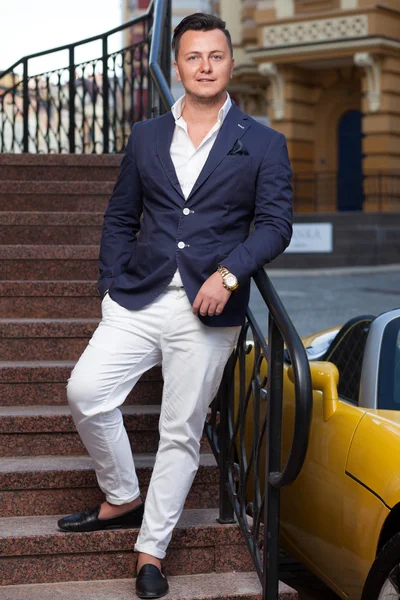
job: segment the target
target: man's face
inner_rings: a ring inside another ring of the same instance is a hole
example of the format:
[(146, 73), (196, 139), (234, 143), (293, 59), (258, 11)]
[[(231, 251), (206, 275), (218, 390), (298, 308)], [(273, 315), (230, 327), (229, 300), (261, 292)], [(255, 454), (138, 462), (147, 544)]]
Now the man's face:
[(234, 63), (225, 34), (219, 29), (208, 31), (186, 31), (181, 37), (178, 55), (174, 65), (178, 79), (183, 85), (187, 93), (201, 99), (213, 98), (221, 94), (227, 87), (232, 74)]

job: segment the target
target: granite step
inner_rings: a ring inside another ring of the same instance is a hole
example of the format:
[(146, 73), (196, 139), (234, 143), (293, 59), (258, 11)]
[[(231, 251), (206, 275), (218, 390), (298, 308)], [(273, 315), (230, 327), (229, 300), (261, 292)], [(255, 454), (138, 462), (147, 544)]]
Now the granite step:
[[(14, 585), (63, 581), (125, 578), (135, 574), (137, 554), (133, 550), (139, 529), (123, 529), (81, 533), (63, 533), (58, 530), (57, 521), (62, 515), (9, 518), (0, 519), (0, 544), (2, 559), (2, 574), (0, 579), (1, 585)], [(173, 533), (167, 556), (163, 563), (168, 576), (232, 571), (245, 572), (252, 570), (252, 561), (238, 524), (221, 525), (217, 520), (219, 509), (190, 509), (184, 511)]]
[(87, 212), (104, 210), (112, 193), (114, 185), (112, 181), (23, 181), (8, 180), (0, 182), (0, 206), (3, 211), (54, 211), (58, 212), (71, 211), (80, 211)]
[(97, 281), (99, 272), (98, 267), (98, 261), (99, 249), (97, 245), (0, 245), (0, 280), (86, 280)]
[(0, 183), (0, 204), (1, 210), (8, 211), (30, 211), (35, 212), (39, 211), (48, 212), (54, 211), (63, 212), (94, 212), (98, 211), (104, 213), (111, 195), (112, 190), (104, 192), (104, 183), (100, 192), (96, 193), (94, 189), (95, 184), (88, 185), (87, 190), (74, 191), (70, 189), (70, 185), (60, 183), (60, 193), (47, 193), (47, 189), (44, 184), (42, 192), (37, 190), (33, 193), (29, 191), (16, 193), (15, 191), (3, 192)]
[(82, 181), (98, 182), (103, 181), (115, 181), (117, 177), (123, 154), (82, 155), (72, 154), (0, 154), (0, 190), (3, 182), (8, 180), (23, 181), (69, 181), (73, 182)]
[[(5, 457), (52, 455), (70, 456), (87, 454), (86, 449), (81, 441), (74, 425), (69, 407), (63, 406), (32, 406), (6, 407), (0, 406), (0, 456)], [(146, 454), (157, 452), (159, 437), (158, 427), (160, 412), (160, 405), (134, 406), (123, 406), (121, 409), (133, 452)], [(204, 435), (200, 446), (202, 452), (210, 453), (211, 449)]]
[(19, 318), (75, 318), (101, 318), (101, 302), (95, 281), (0, 281), (0, 318), (14, 319)]
[(0, 356), (7, 361), (32, 361), (39, 360), (46, 361), (50, 360), (61, 361), (77, 360), (82, 353), (98, 324), (99, 319), (22, 319), (18, 320), (8, 319), (0, 319)]
[[(0, 405), (4, 406), (47, 405), (67, 405), (66, 390), (66, 384), (71, 372), (75, 365), (75, 361), (46, 362), (42, 361), (6, 362), (0, 362)], [(144, 373), (126, 399), (125, 404), (132, 405), (138, 404), (142, 405), (159, 404), (161, 400), (163, 383), (161, 370), (158, 366)]]
[(95, 245), (100, 243), (103, 216), (103, 212), (83, 212), (79, 213), (65, 212), (17, 212), (0, 212), (0, 244), (14, 244), (41, 245), (51, 244), (72, 245)]
[[(262, 600), (262, 589), (257, 575), (253, 572), (229, 572), (223, 573), (211, 573), (191, 575), (169, 576), (168, 580), (170, 589), (167, 600)], [(125, 579), (59, 583), (7, 586), (3, 588), (4, 600), (52, 600), (56, 598), (60, 600), (120, 600), (131, 600), (135, 598), (135, 579)], [(280, 582), (278, 600), (297, 600), (298, 595), (295, 590)]]
[[(104, 496), (98, 486), (91, 458), (87, 456), (42, 456), (38, 457), (21, 457), (3, 458), (0, 462), (0, 517), (12, 517), (57, 514), (66, 514), (92, 506), (104, 500)], [(186, 501), (186, 508), (213, 508), (219, 505), (219, 469), (212, 454), (200, 454), (200, 466)], [(142, 495), (145, 498), (155, 460), (155, 454), (133, 454)]]
[[(98, 193), (102, 195), (111, 194), (115, 183), (112, 181), (103, 181), (99, 182), (87, 180), (81, 181), (65, 181), (61, 180), (51, 181), (41, 180), (35, 181), (29, 180), (25, 181), (11, 180), (0, 180), (0, 191), (1, 195), (15, 194), (24, 195), (22, 194), (48, 195), (65, 194), (74, 196), (77, 195), (85, 195), (89, 194), (92, 196)], [(49, 211), (55, 211), (54, 208)]]

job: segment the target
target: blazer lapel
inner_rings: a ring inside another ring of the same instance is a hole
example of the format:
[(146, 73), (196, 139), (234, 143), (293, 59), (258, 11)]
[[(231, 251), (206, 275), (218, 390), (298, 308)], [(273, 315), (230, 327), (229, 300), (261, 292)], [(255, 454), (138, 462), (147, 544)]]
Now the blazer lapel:
[[(219, 132), (205, 164), (200, 174), (193, 187), (188, 199), (192, 196), (209, 177), (232, 148), (236, 140), (240, 139), (250, 126), (250, 122), (247, 116), (233, 103), (230, 109)], [(157, 135), (157, 153), (163, 168), (169, 180), (172, 185), (185, 202), (185, 197), (182, 191), (170, 154), (170, 149), (175, 127), (175, 122), (172, 113), (168, 112), (163, 119), (159, 120)]]
[(209, 177), (229, 152), (233, 146), (236, 140), (240, 139), (250, 126), (250, 121), (246, 115), (233, 103), (228, 113), (219, 132), (205, 164), (200, 174), (193, 187), (188, 199), (189, 200), (192, 196)]
[(172, 185), (184, 200), (185, 199), (170, 155), (170, 147), (171, 145), (175, 127), (175, 122), (172, 113), (168, 112), (163, 119), (159, 120), (157, 131), (157, 153), (161, 163)]

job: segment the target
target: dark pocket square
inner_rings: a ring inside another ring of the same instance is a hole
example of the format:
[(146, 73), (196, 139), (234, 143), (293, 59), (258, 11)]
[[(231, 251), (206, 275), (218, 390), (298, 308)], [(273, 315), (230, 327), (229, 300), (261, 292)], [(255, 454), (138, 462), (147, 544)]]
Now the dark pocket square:
[(242, 143), (241, 140), (237, 140), (232, 148), (229, 152), (228, 155), (235, 156), (247, 156), (250, 154), (249, 153)]

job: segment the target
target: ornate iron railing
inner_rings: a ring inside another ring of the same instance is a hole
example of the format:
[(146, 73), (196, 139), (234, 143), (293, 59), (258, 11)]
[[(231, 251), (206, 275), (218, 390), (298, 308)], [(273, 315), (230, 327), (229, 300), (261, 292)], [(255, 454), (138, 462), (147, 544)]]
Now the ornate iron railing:
[[(163, 21), (155, 24), (155, 3), (151, 3), (146, 13), (100, 35), (25, 57), (0, 74), (0, 152), (61, 153), (99, 153), (122, 152), (124, 148), (133, 123), (152, 116), (153, 103), (149, 67), (149, 53), (156, 25), (158, 37), (163, 29), (170, 30), (171, 0), (166, 0), (165, 7), (158, 8), (164, 15)], [(163, 45), (161, 51), (161, 68), (168, 83), (170, 75), (170, 36), (163, 36)], [(56, 62), (59, 67), (35, 73), (35, 62), (39, 59), (46, 58), (46, 64)], [(84, 54), (92, 58), (79, 61), (78, 56)]]
[(315, 171), (296, 173), (293, 178), (294, 209), (298, 212), (334, 212), (338, 210), (360, 210), (365, 209), (369, 211), (386, 212), (398, 212), (400, 208), (400, 170), (380, 170), (364, 169), (362, 173), (341, 173), (337, 171)]
[[(235, 350), (227, 364), (219, 391), (214, 401), (206, 426), (206, 432), (220, 468), (220, 523), (233, 523), (236, 517), (241, 527), (262, 585), (264, 599), (274, 600), (278, 599), (279, 566), (280, 488), (292, 483), (300, 472), (305, 458), (308, 442), (312, 404), (311, 378), (307, 357), (301, 341), (265, 271), (261, 270), (255, 275), (254, 279), (269, 312), (268, 343), (262, 333), (251, 311), (249, 309)], [(294, 371), (295, 391), (295, 412), (293, 437), (285, 466), (281, 469), (282, 418), (283, 408), (284, 342), (290, 354)]]
[[(237, 517), (263, 588), (263, 600), (274, 600), (278, 599), (279, 566), (280, 488), (293, 482), (300, 472), (305, 458), (308, 443), (312, 404), (312, 395), (310, 371), (305, 349), (280, 299), (264, 270), (260, 270), (253, 278), (269, 311), (269, 330), (267, 343), (250, 309), (247, 313), (246, 322), (241, 331), (237, 346), (226, 366), (220, 388), (212, 404), (211, 411), (205, 427), (208, 438), (220, 468), (220, 523), (232, 523)], [(281, 444), (284, 358), (284, 343), (288, 349), (293, 367), (295, 396), (295, 415), (292, 441), (286, 464), (281, 471)], [(150, 69), (154, 83), (153, 100), (168, 109), (172, 106), (173, 98), (159, 65), (162, 48), (162, 40), (155, 35), (150, 56)], [(252, 361), (249, 377), (247, 366), (248, 360)]]

